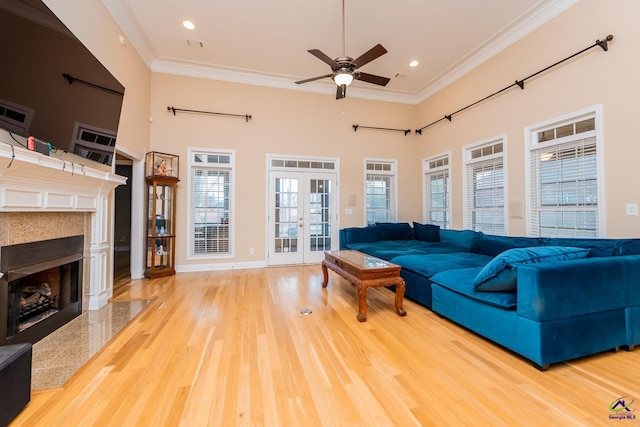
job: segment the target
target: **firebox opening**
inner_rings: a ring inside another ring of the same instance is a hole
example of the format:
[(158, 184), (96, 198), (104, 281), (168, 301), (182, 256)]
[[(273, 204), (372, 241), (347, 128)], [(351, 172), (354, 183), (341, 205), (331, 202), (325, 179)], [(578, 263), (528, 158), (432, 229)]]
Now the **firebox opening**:
[(0, 253), (0, 263), (3, 273), (0, 277), (0, 345), (25, 342), (35, 343), (82, 313), (82, 280), (84, 236), (73, 236), (63, 238), (1, 247)]
[(77, 267), (74, 262), (60, 266), (54, 267), (38, 273), (32, 274), (23, 278), (9, 283), (9, 310), (7, 330), (7, 337), (11, 337), (48, 318), (73, 303), (78, 302), (77, 275)]

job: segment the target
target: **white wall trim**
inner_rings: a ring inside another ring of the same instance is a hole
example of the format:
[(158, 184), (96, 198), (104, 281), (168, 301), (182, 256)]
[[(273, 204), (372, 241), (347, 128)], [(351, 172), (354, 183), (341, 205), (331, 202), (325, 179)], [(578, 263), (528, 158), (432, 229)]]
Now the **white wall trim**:
[(176, 265), (176, 272), (179, 273), (213, 271), (240, 269), (251, 269), (267, 267), (267, 263), (264, 259), (260, 261), (244, 262), (222, 263), (210, 263), (198, 264)]

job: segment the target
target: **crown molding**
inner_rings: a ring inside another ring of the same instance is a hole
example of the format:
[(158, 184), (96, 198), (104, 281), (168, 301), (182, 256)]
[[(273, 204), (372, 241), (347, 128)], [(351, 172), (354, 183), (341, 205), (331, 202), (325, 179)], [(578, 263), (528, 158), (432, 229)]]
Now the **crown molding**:
[[(249, 72), (241, 70), (216, 67), (204, 64), (192, 63), (170, 59), (155, 59), (150, 66), (152, 72), (199, 78), (244, 84), (325, 94), (335, 96), (337, 86), (330, 80), (302, 85), (294, 84), (294, 76), (278, 76), (255, 72)], [(349, 96), (365, 99), (408, 104), (418, 104), (415, 95), (396, 91), (368, 89), (352, 85), (348, 89)]]

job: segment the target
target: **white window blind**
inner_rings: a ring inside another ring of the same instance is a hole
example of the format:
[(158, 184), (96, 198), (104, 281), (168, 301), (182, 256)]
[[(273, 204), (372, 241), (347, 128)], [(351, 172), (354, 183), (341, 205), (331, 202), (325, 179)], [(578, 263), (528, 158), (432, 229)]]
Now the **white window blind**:
[(598, 178), (598, 153), (594, 119), (591, 118), (537, 132), (536, 137), (537, 142), (530, 151), (530, 204), (531, 208), (530, 229), (532, 235), (550, 237), (599, 237)]
[(450, 228), (450, 207), (449, 156), (448, 155), (438, 158), (425, 160), (423, 165), (424, 177), (424, 208), (423, 217), (425, 223), (437, 225), (443, 228)]
[(192, 153), (190, 168), (190, 207), (189, 228), (191, 245), (190, 246), (190, 256), (209, 255), (230, 255), (232, 251), (232, 238), (231, 227), (233, 226), (232, 197), (233, 158), (232, 154), (222, 153)]
[(464, 224), (465, 228), (496, 235), (505, 235), (504, 187), (505, 181), (503, 155), (503, 142), (495, 142), (484, 146), (467, 149), (466, 156), (465, 174), (466, 198), (465, 203)]
[(366, 171), (365, 178), (366, 218), (368, 226), (378, 222), (395, 222), (396, 203), (395, 196), (395, 161), (377, 161), (369, 160), (365, 162)]

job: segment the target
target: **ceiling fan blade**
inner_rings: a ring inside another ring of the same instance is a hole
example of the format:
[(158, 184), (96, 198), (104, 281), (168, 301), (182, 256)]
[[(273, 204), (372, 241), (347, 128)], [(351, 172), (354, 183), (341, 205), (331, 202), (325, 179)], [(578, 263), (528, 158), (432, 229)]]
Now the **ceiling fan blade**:
[(328, 75), (319, 76), (295, 82), (297, 84), (301, 84), (306, 83), (325, 78), (332, 77), (333, 74), (326, 74)]
[(378, 85), (385, 86), (389, 83), (390, 79), (385, 77), (370, 74), (366, 73), (360, 72), (358, 77), (356, 78), (359, 80), (370, 83)]
[(342, 85), (337, 87), (336, 99), (341, 99), (346, 97), (346, 91), (347, 87), (346, 85)]
[(317, 49), (312, 49), (307, 51), (332, 67), (337, 66), (337, 64), (334, 59), (330, 58), (329, 56), (325, 54), (321, 51)]
[(353, 61), (356, 69), (363, 66), (386, 53), (388, 51), (380, 44), (378, 44)]

